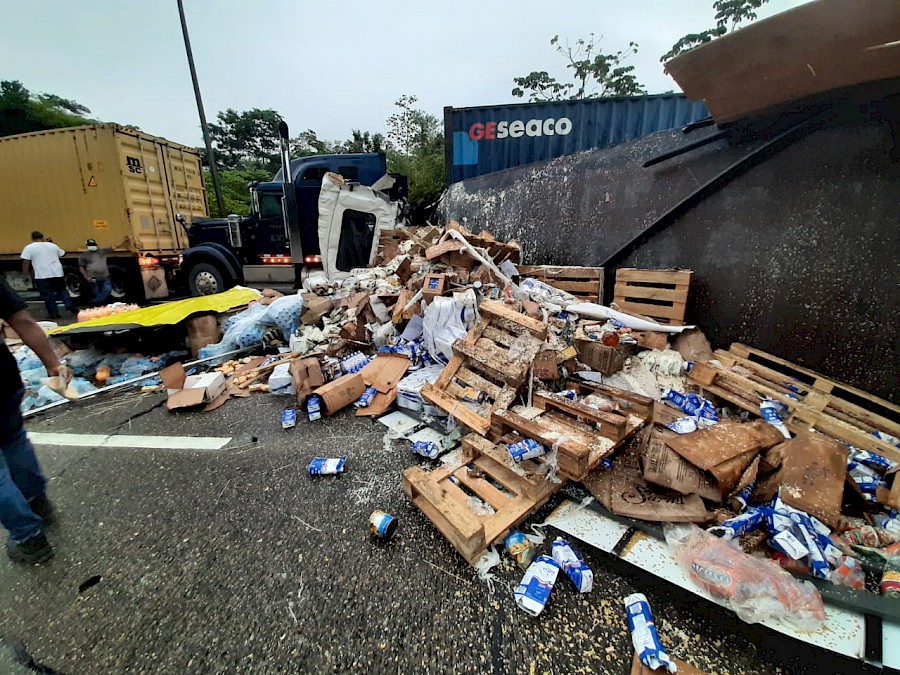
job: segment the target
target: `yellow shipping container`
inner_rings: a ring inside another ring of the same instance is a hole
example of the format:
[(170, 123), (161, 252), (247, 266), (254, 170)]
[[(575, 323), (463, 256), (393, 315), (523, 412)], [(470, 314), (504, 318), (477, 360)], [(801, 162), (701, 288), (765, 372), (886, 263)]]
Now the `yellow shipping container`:
[[(0, 138), (0, 256), (9, 264), (30, 241), (31, 231), (38, 230), (66, 250), (65, 264), (70, 272), (88, 237), (95, 239), (101, 247), (116, 247), (114, 255), (126, 277), (138, 275), (137, 258), (150, 256), (173, 262), (188, 245), (187, 233), (175, 217), (180, 213), (187, 222), (209, 217), (199, 153), (194, 149), (112, 123), (51, 130)], [(160, 297), (158, 273), (155, 293), (148, 289), (147, 297)], [(71, 292), (78, 280), (67, 272)], [(145, 286), (151, 276), (142, 268)]]

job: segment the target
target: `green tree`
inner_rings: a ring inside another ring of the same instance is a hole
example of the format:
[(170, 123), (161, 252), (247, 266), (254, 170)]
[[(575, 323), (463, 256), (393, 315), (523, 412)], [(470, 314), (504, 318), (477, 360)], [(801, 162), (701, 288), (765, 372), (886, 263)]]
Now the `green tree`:
[(215, 194), (210, 173), (204, 170), (204, 180), (211, 216), (216, 217), (223, 217), (231, 214), (248, 215), (250, 211), (250, 198), (249, 183), (271, 180), (273, 174), (265, 169), (245, 169), (241, 170), (219, 170), (219, 178), (223, 194), (225, 213), (217, 213)]
[(97, 123), (97, 120), (86, 117), (90, 112), (88, 108), (72, 100), (63, 98), (54, 94), (33, 94), (21, 82), (13, 80), (0, 81), (0, 136), (5, 136), (36, 131)]
[(388, 134), (387, 153), (389, 171), (406, 175), (409, 179), (409, 198), (411, 203), (431, 203), (439, 197), (445, 187), (444, 178), (444, 139), (441, 124), (435, 116), (415, 107), (418, 97), (403, 95), (396, 101), (397, 111), (387, 119)]
[(755, 20), (757, 16), (756, 11), (769, 0), (716, 0), (713, 4), (715, 15), (716, 27), (697, 33), (692, 33), (684, 36), (677, 41), (669, 51), (660, 58), (660, 62), (665, 62), (678, 55), (710, 41), (720, 36), (737, 29), (741, 23)]
[(274, 173), (280, 166), (280, 148), (277, 127), (282, 118), (274, 109), (256, 109), (240, 112), (230, 108), (217, 114), (217, 122), (209, 124), (211, 140), (215, 150), (218, 167), (226, 170), (245, 169), (262, 169)]
[(319, 139), (316, 132), (310, 129), (300, 133), (290, 141), (290, 148), (291, 156), (295, 158), (323, 154), (334, 154), (340, 152), (339, 148), (333, 143), (323, 139)]
[(560, 82), (546, 71), (534, 71), (525, 76), (513, 78), (516, 86), (512, 89), (512, 95), (521, 98), (528, 96), (530, 102), (588, 99), (619, 96), (630, 96), (647, 93), (634, 74), (634, 66), (624, 65), (625, 61), (639, 49), (635, 42), (629, 42), (627, 49), (613, 53), (604, 53), (600, 47), (600, 40), (592, 32), (587, 39), (577, 39), (573, 45), (567, 41), (564, 47), (556, 34), (549, 42), (567, 61), (566, 67), (574, 77), (574, 82), (568, 83)]
[(382, 153), (386, 152), (385, 139), (383, 135), (378, 133), (372, 134), (368, 131), (364, 132), (354, 129), (352, 132), (351, 138), (339, 145), (341, 152), (352, 153)]

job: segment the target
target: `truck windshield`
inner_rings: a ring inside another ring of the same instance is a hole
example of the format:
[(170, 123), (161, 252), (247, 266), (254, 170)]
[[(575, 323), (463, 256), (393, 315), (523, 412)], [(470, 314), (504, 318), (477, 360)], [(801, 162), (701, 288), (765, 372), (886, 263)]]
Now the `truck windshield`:
[(259, 213), (261, 218), (282, 218), (281, 196), (276, 194), (259, 194)]

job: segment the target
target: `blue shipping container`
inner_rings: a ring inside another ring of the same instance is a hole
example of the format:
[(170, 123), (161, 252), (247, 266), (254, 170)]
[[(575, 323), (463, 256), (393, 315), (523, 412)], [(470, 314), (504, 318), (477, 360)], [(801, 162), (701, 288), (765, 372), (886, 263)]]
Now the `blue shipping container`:
[(677, 128), (710, 116), (703, 102), (691, 103), (683, 94), (663, 94), (659, 95), (461, 108), (445, 107), (444, 112), (446, 169), (448, 184), (485, 174), (595, 148), (608, 146), (660, 131)]

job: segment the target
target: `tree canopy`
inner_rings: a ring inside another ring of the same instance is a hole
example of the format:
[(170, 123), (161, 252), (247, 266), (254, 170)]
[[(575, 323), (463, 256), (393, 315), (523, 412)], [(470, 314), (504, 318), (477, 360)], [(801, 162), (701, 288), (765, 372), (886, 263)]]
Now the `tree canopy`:
[(557, 34), (549, 42), (566, 61), (566, 67), (574, 78), (574, 82), (560, 82), (546, 71), (534, 71), (525, 76), (514, 78), (515, 86), (510, 93), (519, 98), (528, 97), (529, 102), (571, 100), (637, 95), (646, 93), (646, 89), (639, 83), (634, 73), (634, 66), (625, 65), (625, 61), (639, 49), (637, 43), (629, 42), (627, 49), (612, 53), (605, 53), (600, 47), (600, 39), (592, 32), (588, 38), (562, 44)]
[(755, 20), (757, 16), (756, 11), (769, 0), (716, 0), (713, 4), (715, 15), (716, 26), (698, 33), (687, 34), (678, 40), (668, 52), (661, 56), (660, 61), (665, 62), (684, 52), (708, 42), (720, 36), (737, 29), (741, 23)]
[(75, 101), (52, 94), (32, 93), (18, 80), (5, 80), (0, 82), (0, 137), (43, 130), (98, 123), (86, 116), (92, 111)]

